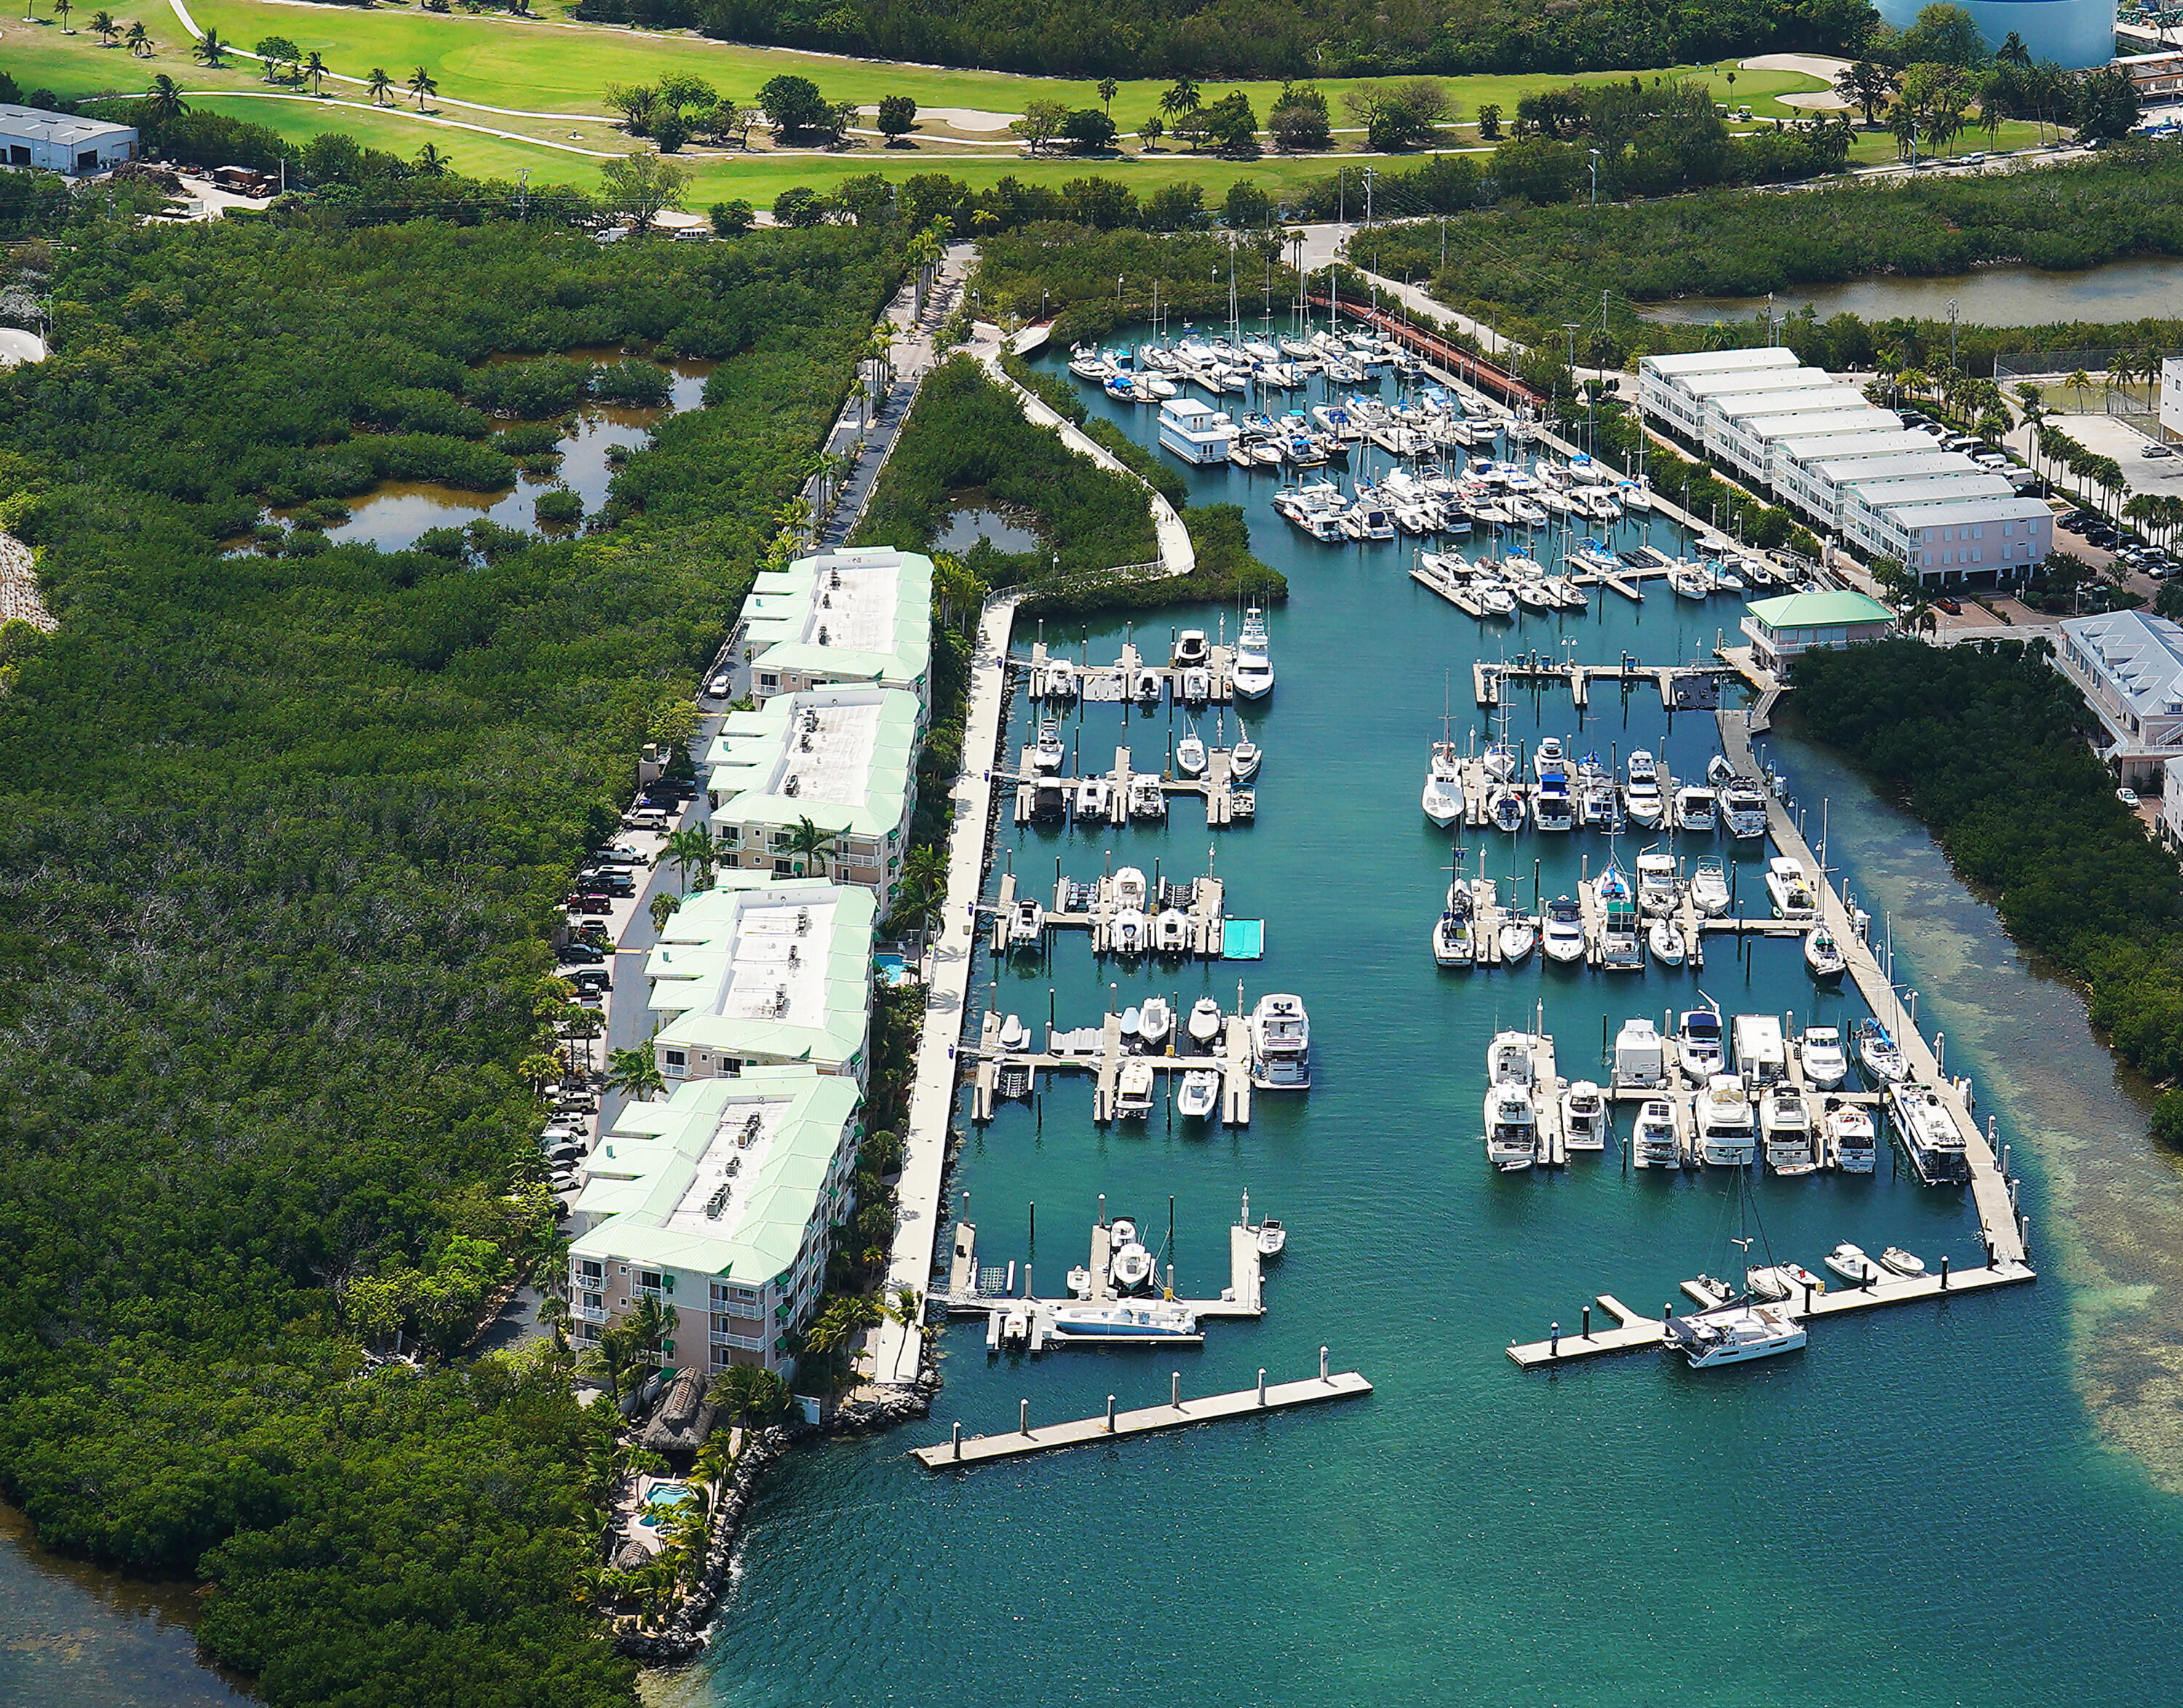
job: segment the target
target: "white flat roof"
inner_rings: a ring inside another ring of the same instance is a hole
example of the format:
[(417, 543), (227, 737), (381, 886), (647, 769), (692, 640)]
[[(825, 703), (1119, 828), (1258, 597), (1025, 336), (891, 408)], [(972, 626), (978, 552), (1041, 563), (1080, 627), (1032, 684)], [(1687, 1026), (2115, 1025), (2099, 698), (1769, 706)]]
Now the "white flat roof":
[[(1828, 459), (1927, 451), (1934, 443), (1929, 436), (1910, 428), (1879, 429), (1818, 433), (1798, 437), (1775, 438), (1775, 447), (1785, 455), (1807, 466)], [(1769, 437), (1774, 437), (1775, 423), (1768, 423)], [(1828, 417), (1830, 424), (1838, 418)]]
[(1678, 388), (1690, 396), (1702, 399), (1746, 393), (1792, 390), (1836, 384), (1835, 379), (1823, 370), (1798, 366), (1694, 375), (1679, 379)]
[(1882, 477), (1856, 480), (1842, 483), (1869, 508), (1879, 509), (1936, 502), (1952, 503), (1966, 499), (2014, 497), (2014, 487), (2002, 476), (1982, 473), (1932, 475), (1907, 478)]
[(1906, 479), (1920, 476), (1986, 474), (1964, 453), (1933, 451), (1839, 456), (1830, 453), (1807, 459), (1807, 465), (1837, 485), (1870, 480)]
[(2038, 500), (2013, 497), (1967, 498), (1953, 501), (1889, 505), (1889, 515), (1899, 525), (1908, 529), (1976, 522), (2031, 520), (2052, 515), (2046, 504)]
[(1895, 419), (1887, 412), (1842, 407), (1832, 409), (1808, 409), (1801, 412), (1774, 416), (1757, 416), (1745, 421), (1745, 429), (1769, 444), (1813, 438), (1827, 433), (1862, 434), (1886, 430), (1884, 424)]
[(1710, 352), (1694, 352), (1678, 354), (1649, 355), (1641, 359), (1641, 366), (1664, 377), (1672, 378), (1708, 373), (1799, 366), (1799, 360), (1792, 351), (1778, 347)]
[(1785, 392), (1726, 397), (1709, 400), (1708, 407), (1730, 419), (1741, 421), (1760, 416), (1785, 416), (1868, 409), (1872, 406), (1856, 388), (1830, 384), (1810, 386)]

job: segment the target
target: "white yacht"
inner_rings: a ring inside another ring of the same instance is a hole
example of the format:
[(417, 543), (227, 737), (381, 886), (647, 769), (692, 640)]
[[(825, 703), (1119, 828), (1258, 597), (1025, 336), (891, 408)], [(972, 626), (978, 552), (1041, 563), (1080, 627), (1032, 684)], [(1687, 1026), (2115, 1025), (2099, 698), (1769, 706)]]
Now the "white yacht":
[(1846, 1282), (1860, 1286), (1869, 1280), (1880, 1279), (1885, 1273), (1880, 1266), (1866, 1254), (1862, 1248), (1852, 1243), (1843, 1242), (1833, 1249), (1824, 1260), (1825, 1266)]
[(1764, 837), (1768, 830), (1766, 798), (1756, 783), (1740, 778), (1733, 780), (1723, 788), (1719, 795), (1722, 821), (1731, 837), (1740, 840), (1749, 840)]
[(1488, 1046), (1487, 1060), (1489, 1082), (1497, 1084), (1513, 1083), (1530, 1088), (1535, 1082), (1532, 1034), (1514, 1030), (1496, 1032)]
[(1263, 757), (1262, 749), (1246, 735), (1239, 731), (1239, 737), (1230, 754), (1230, 780), (1236, 783), (1249, 783), (1260, 770)]
[(1777, 1304), (1724, 1307), (1669, 1319), (1667, 1344), (1683, 1352), (1691, 1368), (1704, 1368), (1763, 1358), (1803, 1347), (1808, 1333), (1788, 1309)]
[(1647, 937), (1652, 955), (1665, 967), (1680, 967), (1686, 960), (1686, 949), (1681, 928), (1675, 920), (1665, 916), (1653, 919), (1648, 929)]
[(1631, 1139), (1633, 1161), (1640, 1167), (1676, 1167), (1680, 1164), (1680, 1145), (1673, 1106), (1665, 1099), (1649, 1099), (1642, 1102)]
[(1908, 1065), (1886, 1029), (1876, 1019), (1857, 1021), (1853, 1029), (1859, 1060), (1866, 1072), (1876, 1085), (1884, 1087), (1902, 1081), (1908, 1074)]
[(1561, 1095), (1562, 1127), (1567, 1149), (1572, 1152), (1604, 1152), (1611, 1128), (1611, 1115), (1599, 1085), (1587, 1079), (1572, 1082)]
[(1549, 771), (1567, 772), (1568, 765), (1563, 743), (1557, 737), (1547, 736), (1541, 738), (1532, 755), (1532, 765), (1535, 779), (1542, 781)]
[(1444, 968), (1467, 969), (1475, 964), (1476, 954), (1475, 926), (1467, 893), (1458, 893), (1452, 887), (1449, 903), (1435, 925), (1433, 940), (1436, 964)]
[(1465, 804), (1462, 785), (1460, 759), (1453, 741), (1445, 738), (1435, 743), (1422, 796), (1422, 809), (1426, 817), (1437, 826), (1447, 827), (1463, 814)]
[(1106, 821), (1110, 814), (1111, 787), (1108, 779), (1100, 776), (1081, 778), (1077, 783), (1074, 804), (1075, 815), (1077, 819)]
[(1964, 1138), (1952, 1111), (1934, 1092), (1923, 1087), (1898, 1083), (1888, 1087), (1887, 1107), (1897, 1132), (1922, 1182), (1927, 1185), (1964, 1184), (1970, 1178)]
[(1730, 1074), (1713, 1075), (1696, 1102), (1697, 1145), (1700, 1160), (1709, 1166), (1746, 1166), (1753, 1161), (1757, 1145), (1752, 1108), (1741, 1080)]
[(1830, 1165), (1845, 1173), (1874, 1173), (1876, 1165), (1876, 1126), (1869, 1111), (1862, 1106), (1830, 1099), (1821, 1118), (1821, 1132)]
[(1698, 786), (1686, 786), (1676, 790), (1675, 818), (1680, 829), (1700, 833), (1710, 833), (1715, 830), (1717, 823), (1717, 798), (1712, 789)]
[(1669, 1088), (1665, 1043), (1650, 1019), (1641, 1016), (1626, 1021), (1618, 1032), (1614, 1047), (1613, 1087), (1618, 1096), (1637, 1091)]
[(1725, 913), (1730, 904), (1731, 895), (1724, 861), (1716, 857), (1706, 856), (1698, 860), (1694, 869), (1690, 887), (1691, 899), (1698, 911), (1708, 917), (1717, 917)]
[(1708, 598), (1714, 591), (1712, 578), (1701, 566), (1694, 563), (1679, 562), (1668, 571), (1667, 577), (1671, 589), (1678, 597), (1702, 601)]
[(1792, 855), (1779, 855), (1770, 860), (1764, 882), (1775, 917), (1786, 920), (1811, 919), (1817, 915), (1818, 902), (1809, 876), (1801, 862)]
[(1530, 1168), (1537, 1155), (1537, 1121), (1530, 1089), (1524, 1083), (1502, 1082), (1491, 1086), (1484, 1099), (1484, 1143), (1488, 1161), (1506, 1173)]
[(1808, 1110), (1800, 1093), (1785, 1085), (1777, 1085), (1766, 1093), (1761, 1101), (1761, 1131), (1767, 1170), (1776, 1176), (1792, 1177), (1814, 1172), (1820, 1165)]
[(1125, 865), (1114, 873), (1112, 887), (1113, 898), (1117, 907), (1141, 910), (1146, 908), (1148, 898), (1147, 879), (1141, 869)]
[(1175, 669), (1185, 669), (1206, 666), (1210, 662), (1210, 649), (1208, 637), (1203, 631), (1185, 630), (1180, 632), (1171, 651), (1171, 664)]
[(1636, 863), (1637, 904), (1641, 914), (1649, 916), (1666, 915), (1676, 911), (1680, 899), (1680, 886), (1674, 856), (1649, 848), (1638, 855)]
[(1161, 447), (1186, 462), (1199, 466), (1225, 462), (1239, 432), (1230, 416), (1195, 398), (1179, 397), (1161, 402), (1158, 416), (1158, 441)]
[(1193, 947), (1194, 932), (1191, 916), (1177, 907), (1169, 906), (1160, 910), (1152, 917), (1151, 928), (1153, 950), (1165, 957), (1189, 954)]
[(1194, 1002), (1187, 1022), (1187, 1034), (1197, 1052), (1202, 1054), (1208, 1053), (1218, 1042), (1224, 1029), (1225, 1014), (1217, 1000), (1210, 997), (1202, 997)]
[(1587, 754), (1580, 762), (1577, 775), (1577, 793), (1580, 816), (1586, 827), (1606, 831), (1611, 834), (1620, 830), (1623, 818), (1619, 797), (1612, 775), (1601, 765), (1596, 754)]
[(1542, 832), (1569, 831), (1575, 824), (1575, 808), (1566, 772), (1558, 769), (1547, 771), (1538, 782), (1531, 801), (1534, 825)]
[(1249, 1017), (1249, 1033), (1253, 1054), (1253, 1082), (1258, 1088), (1269, 1090), (1302, 1090), (1309, 1088), (1308, 1019), (1300, 998), (1292, 994), (1270, 994), (1261, 998)]
[(1122, 1119), (1147, 1119), (1153, 1108), (1155, 1077), (1153, 1067), (1141, 1060), (1130, 1060), (1122, 1063), (1117, 1082), (1115, 1110)]
[(1175, 1301), (1139, 1299), (1103, 1304), (1063, 1305), (1052, 1310), (1046, 1329), (1050, 1344), (1106, 1344), (1138, 1343), (1196, 1343), (1203, 1340), (1193, 1314), (1185, 1306)]
[(1564, 895), (1547, 904), (1541, 928), (1541, 948), (1547, 959), (1566, 965), (1581, 960), (1586, 949), (1580, 905), (1573, 898)]
[(1149, 918), (1140, 907), (1123, 906), (1117, 908), (1108, 921), (1109, 943), (1113, 951), (1122, 957), (1133, 959), (1146, 954), (1151, 946), (1151, 926)]
[(1246, 612), (1231, 669), (1231, 683), (1236, 694), (1247, 699), (1258, 699), (1269, 693), (1275, 685), (1275, 672), (1270, 660), (1269, 633), (1262, 609), (1253, 605)]
[(1652, 754), (1641, 748), (1632, 753), (1627, 763), (1627, 784), (1624, 793), (1625, 812), (1632, 823), (1644, 829), (1658, 826), (1664, 813), (1664, 802), (1659, 788), (1657, 766)]
[(1176, 1097), (1176, 1110), (1184, 1119), (1209, 1120), (1217, 1108), (1219, 1092), (1219, 1075), (1212, 1069), (1195, 1069), (1184, 1073)]
[(1079, 692), (1079, 678), (1076, 666), (1067, 659), (1053, 659), (1047, 667), (1042, 685), (1046, 698), (1065, 701), (1073, 700)]
[(1798, 1053), (1804, 1079), (1820, 1090), (1831, 1090), (1840, 1086), (1847, 1073), (1847, 1060), (1839, 1031), (1835, 1026), (1807, 1026), (1798, 1039)]
[(1042, 723), (1031, 759), (1035, 771), (1041, 773), (1051, 773), (1058, 770), (1065, 757), (1065, 748), (1060, 738), (1057, 722), (1047, 720)]
[(1144, 1001), (1140, 1010), (1139, 1038), (1142, 1048), (1148, 1052), (1158, 1053), (1164, 1050), (1174, 1030), (1175, 1014), (1172, 1007), (1164, 997), (1153, 996)]
[(1208, 760), (1206, 744), (1192, 726), (1176, 745), (1175, 761), (1177, 771), (1184, 778), (1197, 778), (1204, 773)]
[(1704, 1087), (1714, 1075), (1725, 1071), (1726, 1060), (1724, 1032), (1719, 1010), (1708, 1007), (1682, 1012), (1676, 1036), (1677, 1060), (1682, 1072), (1697, 1086)]
[(1842, 978), (1847, 968), (1847, 959), (1839, 942), (1825, 926), (1818, 926), (1806, 934), (1803, 939), (1803, 956), (1808, 970), (1814, 980), (1823, 983), (1836, 983)]
[(1891, 1246), (1883, 1250), (1880, 1260), (1884, 1267), (1897, 1275), (1913, 1279), (1922, 1277), (1927, 1273), (1927, 1267), (1922, 1260), (1902, 1248)]
[(1012, 950), (1035, 950), (1042, 945), (1045, 923), (1045, 909), (1035, 898), (1020, 898), (1014, 903), (1009, 914), (1008, 944)]

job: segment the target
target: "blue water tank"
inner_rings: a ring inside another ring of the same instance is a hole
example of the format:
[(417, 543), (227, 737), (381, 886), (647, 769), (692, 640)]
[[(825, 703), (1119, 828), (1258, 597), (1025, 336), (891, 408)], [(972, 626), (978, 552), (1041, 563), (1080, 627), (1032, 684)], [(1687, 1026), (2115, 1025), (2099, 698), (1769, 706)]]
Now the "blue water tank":
[[(2052, 60), (2066, 69), (2077, 69), (2105, 64), (2114, 56), (2115, 0), (1955, 0), (1971, 14), (1989, 47), (1997, 47), (2011, 31), (2021, 36), (2035, 61)], [(1908, 29), (1930, 0), (1874, 0), (1884, 20), (1899, 29)]]

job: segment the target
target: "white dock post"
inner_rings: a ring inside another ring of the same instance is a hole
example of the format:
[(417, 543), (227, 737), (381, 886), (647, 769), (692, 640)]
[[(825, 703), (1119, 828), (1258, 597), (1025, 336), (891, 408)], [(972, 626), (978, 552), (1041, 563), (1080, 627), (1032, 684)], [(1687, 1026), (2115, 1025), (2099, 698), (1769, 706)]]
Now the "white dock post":
[(961, 1457), (962, 1427), (960, 1421), (957, 1419), (951, 1427), (951, 1444), (953, 1458), (959, 1460)]
[(1262, 1407), (1265, 1405), (1266, 1371), (1263, 1366), (1258, 1370), (1257, 1388), (1257, 1404)]
[(1028, 1436), (1030, 1433), (1028, 1419), (1028, 1399), (1019, 1399), (1019, 1428), (1020, 1433)]
[(1943, 1255), (1941, 1262), (1940, 1282), (1940, 1291), (1948, 1291), (1950, 1261), (1947, 1255)]
[(1329, 1349), (1323, 1345), (1319, 1349), (1319, 1377), (1322, 1382), (1329, 1380)]
[(1116, 1415), (1116, 1397), (1111, 1394), (1108, 1396), (1106, 1415), (1106, 1428), (1110, 1434), (1114, 1432)]
[(1944, 1062), (1945, 1033), (1936, 1031), (1934, 1042), (1936, 1075), (1945, 1079)]
[(1588, 1305), (1581, 1307), (1582, 1323), (1581, 1338), (1588, 1341), (1591, 1338), (1590, 1324), (1591, 1321), (1591, 1307)]
[(1172, 1407), (1178, 1410), (1182, 1409), (1180, 1391), (1180, 1371), (1171, 1372), (1171, 1394), (1170, 1403)]
[(1550, 1356), (1558, 1358), (1558, 1352), (1559, 1326), (1558, 1321), (1550, 1324)]

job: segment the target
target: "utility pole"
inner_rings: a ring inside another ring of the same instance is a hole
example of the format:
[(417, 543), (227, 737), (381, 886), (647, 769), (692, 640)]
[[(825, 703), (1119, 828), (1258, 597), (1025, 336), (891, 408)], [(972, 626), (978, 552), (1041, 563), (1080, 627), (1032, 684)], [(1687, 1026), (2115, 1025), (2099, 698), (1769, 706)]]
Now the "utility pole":
[(519, 179), (519, 219), (527, 220), (527, 185), (529, 168), (520, 169)]
[(1958, 367), (1957, 341), (1957, 330), (1958, 307), (1957, 299), (1952, 297), (1947, 302), (1947, 315), (1949, 325), (1950, 347), (1950, 366), (1952, 370)]
[(1373, 198), (1375, 179), (1375, 168), (1368, 164), (1364, 174), (1366, 197), (1365, 225), (1369, 227), (1373, 222)]
[(1590, 157), (1591, 192), (1591, 207), (1597, 209), (1598, 196), (1597, 173), (1601, 150), (1591, 147), (1588, 151)]

